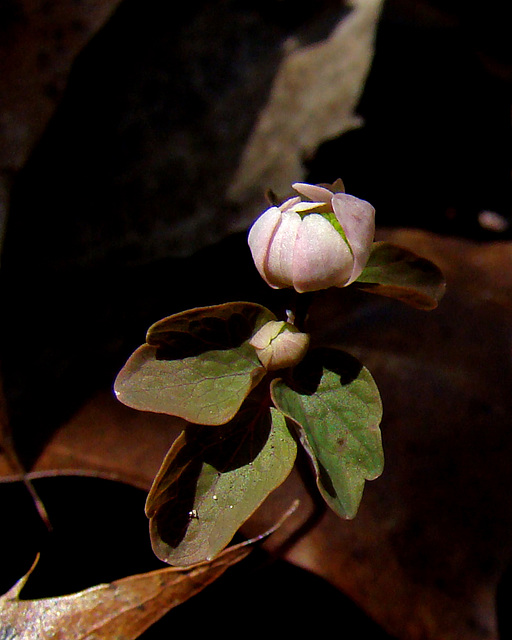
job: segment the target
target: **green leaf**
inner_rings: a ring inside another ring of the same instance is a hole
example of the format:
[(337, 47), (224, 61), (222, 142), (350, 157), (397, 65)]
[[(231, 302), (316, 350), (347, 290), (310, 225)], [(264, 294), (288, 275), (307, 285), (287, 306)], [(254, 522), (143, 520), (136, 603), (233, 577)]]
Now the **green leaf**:
[(317, 483), (324, 498), (331, 508), (343, 518), (352, 518), (356, 515), (366, 480), (376, 479), (383, 471), (383, 454), (379, 426), (382, 410), (379, 392), (369, 372), (355, 358), (341, 351), (326, 349), (318, 349), (310, 352), (294, 370), (289, 380), (277, 379), (272, 382), (271, 395), (276, 407), (297, 425), (301, 441), (312, 460), (317, 476)]
[(420, 257), (410, 251), (387, 242), (375, 242), (370, 257), (363, 271), (354, 284), (359, 287), (369, 292), (397, 299), (419, 309), (430, 310), (436, 308), (445, 291), (445, 281), (442, 273), (437, 266), (428, 260)]
[(172, 565), (186, 566), (212, 558), (228, 544), (234, 534), (272, 491), (284, 481), (292, 469), (296, 456), (296, 442), (286, 426), (285, 418), (276, 410), (269, 407), (268, 386), (262, 390), (258, 388), (247, 399), (238, 413), (230, 422), (215, 429), (206, 429), (196, 425), (189, 425), (178, 438), (169, 452), (154, 482), (147, 500), (146, 512), (150, 520), (151, 538), (154, 552), (162, 560)]
[(189, 310), (159, 321), (148, 330), (147, 342), (134, 352), (118, 375), (114, 387), (118, 400), (135, 409), (175, 415), (191, 422), (206, 425), (219, 425), (227, 422), (235, 415), (245, 398), (264, 376), (265, 372), (253, 347), (247, 342), (262, 325), (276, 317), (269, 310), (255, 303), (238, 302)]

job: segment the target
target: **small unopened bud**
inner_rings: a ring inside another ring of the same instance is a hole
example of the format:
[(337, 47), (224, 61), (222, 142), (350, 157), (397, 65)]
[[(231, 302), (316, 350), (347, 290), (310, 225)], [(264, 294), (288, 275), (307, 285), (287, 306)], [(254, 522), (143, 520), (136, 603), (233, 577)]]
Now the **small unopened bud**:
[(306, 353), (309, 345), (309, 334), (301, 332), (292, 324), (282, 321), (269, 321), (253, 336), (249, 342), (256, 350), (257, 355), (260, 361), (267, 370), (274, 370), (286, 368), (296, 365), (302, 360)]

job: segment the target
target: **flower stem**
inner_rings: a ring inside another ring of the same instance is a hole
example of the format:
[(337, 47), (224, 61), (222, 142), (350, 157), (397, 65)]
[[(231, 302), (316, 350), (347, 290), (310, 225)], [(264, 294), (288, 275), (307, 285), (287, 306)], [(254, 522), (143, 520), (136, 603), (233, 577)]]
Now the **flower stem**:
[(290, 307), (287, 311), (287, 321), (295, 326), (299, 331), (306, 332), (306, 326), (310, 307), (312, 302), (313, 292), (299, 293), (294, 292), (294, 298)]

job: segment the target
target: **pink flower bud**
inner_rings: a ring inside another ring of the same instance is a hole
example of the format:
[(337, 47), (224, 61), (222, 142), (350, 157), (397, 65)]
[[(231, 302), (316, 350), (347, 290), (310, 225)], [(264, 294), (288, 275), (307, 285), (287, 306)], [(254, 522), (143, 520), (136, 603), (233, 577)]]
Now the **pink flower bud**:
[(334, 192), (325, 186), (296, 183), (293, 189), (312, 200), (303, 202), (299, 197), (291, 198), (278, 207), (274, 206), (265, 211), (255, 222), (250, 230), (248, 241), (256, 267), (265, 281), (273, 288), (293, 287), (298, 292), (314, 291), (331, 287), (344, 287), (355, 281), (361, 273), (369, 257), (375, 233), (375, 209), (367, 202), (342, 192)]
[(299, 363), (306, 354), (309, 344), (309, 335), (305, 333), (299, 332), (295, 326), (283, 321), (269, 321), (255, 334), (249, 342), (256, 350), (259, 360), (267, 370), (274, 370), (286, 368), (293, 366)]

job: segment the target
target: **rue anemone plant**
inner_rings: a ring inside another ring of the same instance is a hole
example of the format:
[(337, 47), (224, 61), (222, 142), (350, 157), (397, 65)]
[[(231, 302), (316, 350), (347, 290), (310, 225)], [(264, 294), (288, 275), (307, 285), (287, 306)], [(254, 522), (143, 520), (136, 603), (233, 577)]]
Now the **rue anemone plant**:
[(375, 242), (375, 209), (367, 202), (345, 193), (341, 179), (330, 185), (292, 184), (298, 195), (266, 210), (252, 225), (247, 240), (258, 272), (272, 289), (293, 288), (300, 302), (282, 318), (255, 302), (232, 302), (188, 310), (157, 321), (148, 331), (146, 341), (130, 357), (118, 375), (114, 387), (118, 400), (133, 408), (182, 417), (188, 424), (170, 449), (154, 481), (146, 502), (152, 546), (157, 556), (171, 565), (188, 566), (215, 557), (272, 491), (286, 479), (295, 463), (298, 445), (303, 447), (310, 458), (320, 495), (341, 518), (355, 517), (366, 480), (376, 479), (382, 472), (384, 459), (379, 426), (383, 412), (379, 392), (370, 373), (356, 358), (339, 349), (311, 348), (301, 299), (309, 300), (315, 291), (351, 286), (399, 299), (420, 309), (435, 309), (445, 289), (442, 274), (434, 264), (388, 242)]

